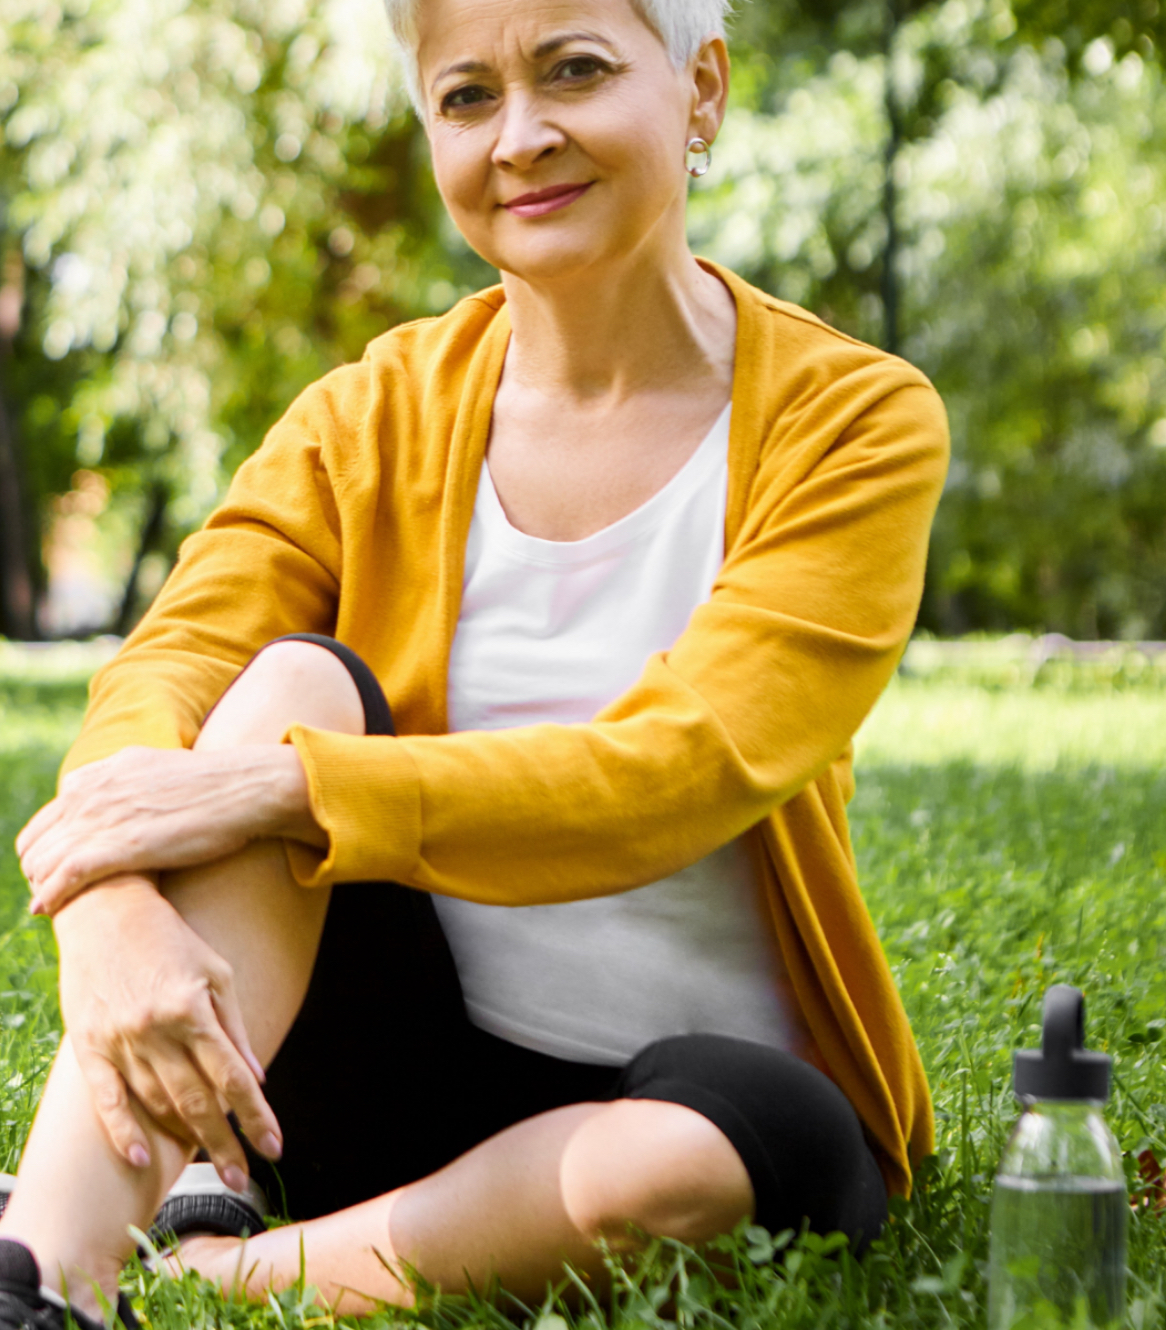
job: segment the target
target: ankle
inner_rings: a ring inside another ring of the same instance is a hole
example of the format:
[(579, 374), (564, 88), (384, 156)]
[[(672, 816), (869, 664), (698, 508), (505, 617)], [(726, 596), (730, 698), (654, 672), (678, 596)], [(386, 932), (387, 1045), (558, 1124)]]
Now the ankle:
[(87, 1265), (73, 1265), (67, 1272), (63, 1265), (42, 1265), (44, 1286), (61, 1295), (71, 1306), (100, 1323), (104, 1324), (104, 1308), (116, 1306), (119, 1292), (118, 1283), (119, 1268), (93, 1273), (93, 1266)]
[(78, 1253), (66, 1254), (56, 1249), (55, 1245), (20, 1230), (5, 1214), (0, 1220), (0, 1237), (19, 1242), (31, 1251), (41, 1271), (42, 1286), (64, 1298), (79, 1311), (101, 1322), (103, 1314), (99, 1296), (104, 1296), (109, 1305), (115, 1305), (118, 1297), (118, 1285), (121, 1263), (117, 1258), (89, 1258)]

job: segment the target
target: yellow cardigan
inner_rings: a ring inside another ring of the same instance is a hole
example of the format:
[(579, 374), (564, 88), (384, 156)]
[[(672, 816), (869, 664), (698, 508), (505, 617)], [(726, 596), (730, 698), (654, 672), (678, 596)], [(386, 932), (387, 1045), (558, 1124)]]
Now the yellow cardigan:
[(186, 543), (162, 593), (117, 657), (96, 675), (82, 733), (65, 761), (67, 770), (131, 745), (190, 746), (209, 708), (261, 645), (293, 630), (332, 633), (364, 657), (383, 684), (402, 738), (352, 737), (295, 726), (289, 732), (308, 773), (313, 811), (330, 842), (326, 853), (289, 843), (289, 860), (303, 885), (387, 878), (424, 890), (502, 905), (552, 903), (623, 891), (667, 876), (750, 828), (772, 918), (794, 989), (826, 1067), (861, 1115), (893, 1192), (909, 1191), (911, 1163), (933, 1147), (933, 1121), (926, 1077), (887, 963), (859, 891), (844, 807), (853, 791), (851, 738), (894, 672), (918, 611), (930, 523), (945, 475), (948, 443), (944, 408), (923, 374), (716, 268), (738, 304), (725, 561), (712, 593), (673, 648), (648, 660), (640, 680), (589, 723), (446, 735), (447, 662), (459, 611), (465, 545), (510, 325), (501, 287), (466, 298), (445, 316), (401, 326), (374, 340), (360, 363), (338, 369), (305, 391), (237, 473), (224, 503)]

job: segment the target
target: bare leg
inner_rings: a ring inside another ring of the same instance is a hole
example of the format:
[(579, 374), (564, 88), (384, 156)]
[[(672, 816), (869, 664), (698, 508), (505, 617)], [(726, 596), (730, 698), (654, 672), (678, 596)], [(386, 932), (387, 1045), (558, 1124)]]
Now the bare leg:
[[(168, 1136), (139, 1109), (137, 1114), (149, 1138), (151, 1164), (142, 1170), (130, 1167), (112, 1150), (93, 1108), (90, 1093), (66, 1037), (56, 1059), (21, 1161), (18, 1185), (0, 1222), (0, 1235), (25, 1241), (37, 1257), (47, 1283), (65, 1280), (69, 1296), (82, 1310), (97, 1311), (93, 1281), (109, 1296), (115, 1294), (118, 1272), (133, 1248), (127, 1225), (146, 1228), (192, 1153), (189, 1147)], [(266, 1064), (274, 1057), (302, 1002), (316, 955), (329, 893), (300, 889), (288, 871), (279, 842), (257, 842), (236, 856), (164, 879), (162, 891), (196, 931), (233, 967), (244, 1021), (257, 1056)], [(363, 709), (349, 674), (328, 651), (302, 642), (268, 647), (230, 689), (206, 723), (196, 748), (278, 741), (292, 720), (349, 733), (363, 733)]]
[(302, 1245), (306, 1278), (337, 1311), (368, 1312), (373, 1300), (409, 1306), (413, 1294), (391, 1271), (401, 1260), (449, 1293), (486, 1285), (494, 1274), (516, 1297), (537, 1298), (561, 1276), (564, 1259), (595, 1278), (603, 1273), (596, 1238), (626, 1241), (629, 1222), (649, 1233), (699, 1243), (727, 1230), (754, 1208), (752, 1188), (740, 1156), (719, 1129), (698, 1113), (674, 1103), (624, 1099), (610, 1104), (579, 1104), (544, 1114), (501, 1132), (429, 1178), (334, 1215), (265, 1233), (244, 1243), (228, 1239), (198, 1239), (183, 1245), (180, 1263), (255, 1298), (293, 1283), (300, 1277)]
[[(370, 1297), (407, 1304), (411, 1294), (384, 1267), (402, 1259), (450, 1291), (486, 1282), (494, 1272), (518, 1295), (535, 1295), (560, 1275), (563, 1258), (597, 1272), (593, 1240), (602, 1234), (621, 1238), (629, 1221), (649, 1231), (697, 1242), (727, 1228), (752, 1208), (752, 1191), (743, 1166), (731, 1144), (706, 1118), (677, 1105), (644, 1100), (565, 1108), (510, 1128), (425, 1180), (330, 1217), (259, 1236), (246, 1244), (201, 1239), (183, 1252), (194, 1268), (230, 1282), (237, 1269), (254, 1271), (248, 1290), (287, 1285), (299, 1276), (302, 1237), (310, 1281), (346, 1310), (364, 1309)], [(93, 1111), (89, 1093), (66, 1041), (57, 1060), (22, 1161), (19, 1187), (0, 1225), (0, 1233), (27, 1241), (50, 1279), (59, 1270), (79, 1307), (96, 1310), (90, 1278), (112, 1295), (120, 1267), (131, 1247), (126, 1225), (146, 1226), (189, 1156), (189, 1150), (146, 1122), (153, 1163), (145, 1170), (132, 1170), (113, 1153)], [(290, 879), (281, 846), (259, 842), (232, 859), (166, 878), (163, 892), (193, 928), (232, 965), (247, 1032), (261, 1061), (270, 1063), (299, 1009), (310, 977), (327, 905), (326, 892), (302, 890)], [(330, 653), (304, 643), (270, 647), (225, 696), (205, 727), (198, 746), (276, 741), (293, 719), (354, 734), (363, 730), (363, 712), (352, 680)]]

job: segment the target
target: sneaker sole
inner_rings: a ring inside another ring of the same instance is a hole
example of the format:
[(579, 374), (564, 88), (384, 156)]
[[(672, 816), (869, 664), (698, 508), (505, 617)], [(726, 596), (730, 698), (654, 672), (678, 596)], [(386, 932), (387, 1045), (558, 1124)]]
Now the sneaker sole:
[[(249, 1182), (246, 1193), (234, 1193), (222, 1183), (212, 1165), (197, 1163), (187, 1167), (165, 1200), (149, 1232), (150, 1239), (160, 1248), (168, 1242), (170, 1233), (180, 1237), (194, 1233), (203, 1233), (218, 1236), (245, 1237), (263, 1232), (267, 1226), (264, 1221), (269, 1209), (265, 1195), (255, 1183)], [(4, 1213), (16, 1182), (14, 1175), (0, 1174), (0, 1216)]]
[(150, 1239), (160, 1248), (168, 1242), (171, 1234), (180, 1237), (198, 1233), (220, 1236), (245, 1237), (266, 1231), (264, 1219), (269, 1210), (265, 1195), (258, 1185), (250, 1181), (244, 1194), (227, 1189), (210, 1163), (193, 1163), (186, 1168), (164, 1202), (149, 1232)]

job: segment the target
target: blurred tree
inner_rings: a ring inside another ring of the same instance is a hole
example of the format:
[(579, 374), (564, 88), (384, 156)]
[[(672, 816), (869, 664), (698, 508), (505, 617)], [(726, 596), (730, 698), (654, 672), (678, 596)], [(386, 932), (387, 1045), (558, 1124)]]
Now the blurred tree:
[[(138, 532), (122, 555), (123, 586), (112, 626), (124, 629), (152, 589), (151, 558), (171, 558), (178, 539), (204, 516), (230, 474), (300, 388), (342, 360), (358, 357), (369, 338), (404, 318), (441, 310), (490, 275), (442, 226), (419, 127), (398, 90), (384, 15), (376, 0), (49, 0), (0, 0), (0, 204), (9, 247), (27, 272), (26, 313), (0, 380), (12, 429), (14, 468), (0, 467), (0, 495), (15, 493), (10, 475), (23, 475), (32, 570), (20, 571), (15, 536), (2, 544), (3, 582), (43, 584), (37, 559), (52, 496), (68, 489), (77, 468), (98, 468), (108, 483), (115, 521)], [(4, 630), (23, 635), (33, 627), (6, 612)]]
[[(35, 634), (35, 589), (33, 577), (34, 562), (26, 518), (27, 492), (23, 469), (23, 456), (16, 433), (17, 422), (10, 409), (0, 379), (0, 631), (19, 637), (29, 637)], [(14, 340), (20, 328), (24, 300), (23, 283), (23, 266), (16, 251), (9, 251), (4, 260), (0, 280), (0, 367), (7, 368)]]
[(1134, 53), (1072, 80), (1057, 53), (1013, 57), (998, 93), (983, 101), (954, 96), (941, 134), (922, 146), (912, 159), (908, 225), (913, 238), (907, 282), (911, 294), (908, 354), (930, 372), (948, 400), (955, 440), (955, 463), (935, 537), (926, 615), (937, 629), (1048, 627), (1080, 637), (1166, 637), (1166, 522), (1166, 292), (1157, 280), (1166, 247), (1166, 113), (1161, 72)]
[(1145, 59), (1161, 59), (1166, 47), (1166, 8), (1160, 0), (1014, 0), (1013, 9), (1017, 22), (1017, 34), (1023, 40), (1041, 42), (1052, 39), (1062, 44), (1075, 67), (1085, 60), (1089, 45), (1099, 40), (1107, 40), (1118, 59), (1133, 51)]
[[(841, 248), (834, 286), (845, 293), (843, 304), (852, 309), (855, 297), (877, 296), (881, 319), (881, 345), (896, 354), (901, 350), (900, 210), (899, 163), (904, 147), (932, 133), (942, 88), (964, 76), (960, 52), (942, 39), (920, 41), (920, 35), (931, 32), (917, 20), (941, 7), (940, 0), (778, 0), (777, 4), (745, 6), (734, 32), (734, 51), (753, 75), (748, 81), (749, 99), (758, 108), (783, 106), (785, 90), (796, 90), (830, 71), (852, 67), (836, 60), (841, 54), (863, 64), (867, 87), (873, 92), (875, 70), (880, 70), (882, 151), (875, 148), (873, 120), (866, 148), (869, 186), (875, 188), (874, 166), (882, 167), (877, 179), (877, 217), (873, 205), (863, 234)], [(862, 262), (857, 270), (847, 261), (853, 244), (855, 258), (877, 255), (878, 263)], [(870, 320), (865, 320), (867, 335), (878, 337)]]
[[(811, 307), (845, 331), (897, 348), (931, 374), (950, 405), (956, 456), (936, 530), (923, 622), (938, 631), (1020, 627), (1093, 634), (1166, 636), (1166, 296), (1154, 279), (1166, 240), (1166, 135), (1160, 0), (762, 0), (742, 7), (734, 35), (734, 96), (711, 175), (693, 188), (693, 243), (779, 295)], [(418, 124), (403, 104), (378, 0), (0, 0), (0, 311), (17, 311), (0, 346), (0, 576), (5, 632), (35, 632), (29, 607), (44, 592), (39, 543), (65, 509), (55, 497), (76, 488), (87, 511), (110, 495), (100, 528), (120, 552), (108, 623), (125, 628), (149, 598), (176, 547), (295, 391), (397, 320), (440, 310), (494, 275), (468, 252), (441, 213)]]
[[(1151, 275), (1162, 268), (1166, 187), (1161, 74), (1139, 54), (1145, 34), (1112, 33), (1100, 20), (1116, 11), (1102, 6), (1071, 44), (995, 0), (952, 0), (922, 7), (898, 21), (891, 62), (876, 41), (875, 6), (847, 6), (836, 27), (784, 20), (769, 7), (747, 10), (737, 36), (759, 45), (738, 55), (742, 77), (718, 148), (717, 171), (693, 193), (693, 240), (776, 293), (809, 306), (849, 332), (885, 344), (899, 323), (900, 349), (932, 375), (950, 407), (955, 445), (953, 472), (937, 524), (923, 622), (937, 631), (1022, 627), (1091, 635), (1166, 635), (1166, 368), (1166, 296)], [(887, 208), (888, 77), (899, 91), (904, 126), (890, 175), (896, 197)], [(900, 279), (901, 316), (887, 317), (887, 268)], [(891, 217), (900, 228), (898, 263), (885, 265)]]

